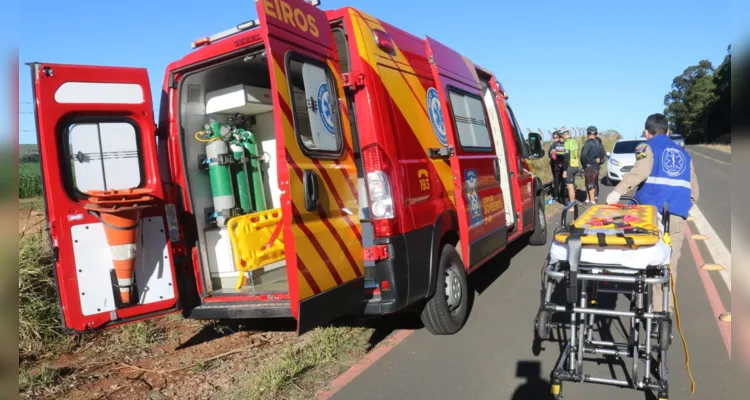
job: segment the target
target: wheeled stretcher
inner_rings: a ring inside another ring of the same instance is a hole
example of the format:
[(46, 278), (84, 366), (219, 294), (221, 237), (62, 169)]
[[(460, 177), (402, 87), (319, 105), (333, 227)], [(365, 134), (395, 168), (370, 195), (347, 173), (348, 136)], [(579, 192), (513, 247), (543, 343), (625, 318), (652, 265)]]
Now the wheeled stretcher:
[[(536, 333), (540, 341), (550, 339), (554, 327), (559, 332), (565, 332), (566, 341), (559, 359), (551, 375), (552, 396), (557, 399), (562, 398), (562, 385), (565, 381), (598, 383), (652, 391), (660, 399), (668, 399), (667, 368), (667, 351), (671, 342), (672, 319), (669, 311), (654, 312), (654, 301), (662, 302), (661, 310), (669, 310), (670, 282), (669, 262), (671, 254), (669, 239), (669, 216), (665, 206), (660, 215), (654, 206), (637, 204), (634, 198), (622, 197), (635, 204), (593, 205), (579, 217), (578, 202), (571, 203), (562, 212), (561, 225), (555, 232), (548, 257), (542, 270), (542, 286), (541, 303), (535, 323)], [(629, 361), (632, 366), (629, 376), (624, 380), (594, 376), (583, 373), (584, 357), (609, 356)], [(629, 320), (631, 326), (624, 342), (596, 340), (594, 336), (596, 316)], [(630, 300), (630, 311), (607, 309), (596, 302), (600, 293), (625, 294)], [(569, 323), (554, 323), (552, 316), (556, 313), (569, 314)], [(654, 300), (653, 289), (657, 285), (662, 287), (662, 297)], [(553, 294), (557, 290), (564, 293), (564, 300), (553, 301)], [(574, 223), (568, 224), (568, 213), (573, 208)]]

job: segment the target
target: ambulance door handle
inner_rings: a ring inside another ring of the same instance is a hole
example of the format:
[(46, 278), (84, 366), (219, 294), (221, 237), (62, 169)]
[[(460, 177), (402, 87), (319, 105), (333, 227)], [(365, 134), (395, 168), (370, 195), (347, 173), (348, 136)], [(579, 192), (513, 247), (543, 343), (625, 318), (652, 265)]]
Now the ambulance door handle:
[(305, 170), (303, 174), (303, 181), (305, 200), (305, 207), (307, 211), (312, 211), (317, 209), (319, 201), (319, 192), (317, 175), (311, 170)]

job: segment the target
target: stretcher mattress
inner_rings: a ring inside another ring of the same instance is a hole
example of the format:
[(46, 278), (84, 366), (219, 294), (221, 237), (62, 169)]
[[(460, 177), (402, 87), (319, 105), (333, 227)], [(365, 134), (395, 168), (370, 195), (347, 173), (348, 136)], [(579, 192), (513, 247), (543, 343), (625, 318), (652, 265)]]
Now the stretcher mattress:
[[(580, 262), (589, 264), (612, 265), (637, 270), (641, 270), (651, 266), (668, 265), (672, 249), (662, 240), (664, 228), (659, 214), (654, 206), (634, 206), (628, 207), (600, 205), (594, 205), (575, 221), (573, 225), (576, 229), (583, 230), (581, 238), (582, 248)], [(568, 261), (568, 248), (566, 241), (571, 234), (563, 232), (556, 234), (550, 249), (550, 262)], [(623, 229), (607, 221), (613, 220), (641, 230)]]

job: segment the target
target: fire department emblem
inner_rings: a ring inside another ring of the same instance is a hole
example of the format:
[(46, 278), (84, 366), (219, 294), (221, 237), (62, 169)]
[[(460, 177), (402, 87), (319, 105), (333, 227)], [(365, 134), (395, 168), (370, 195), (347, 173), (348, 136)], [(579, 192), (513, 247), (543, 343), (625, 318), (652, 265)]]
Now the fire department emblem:
[(438, 141), (444, 146), (448, 145), (446, 130), (442, 112), (441, 105), (438, 93), (435, 88), (429, 88), (427, 91), (427, 106), (429, 118)]
[(672, 148), (668, 148), (663, 151), (662, 156), (662, 168), (664, 172), (668, 175), (672, 177), (676, 177), (681, 175), (685, 170), (687, 166), (687, 162), (684, 155), (679, 150)]
[(465, 181), (467, 201), (471, 226), (474, 226), (482, 222), (483, 217), (480, 198), (478, 194), (478, 179), (476, 170), (465, 170)]
[(320, 116), (322, 122), (326, 129), (331, 135), (335, 135), (333, 123), (333, 115), (330, 95), (326, 82), (320, 84), (317, 92), (318, 102), (318, 112)]

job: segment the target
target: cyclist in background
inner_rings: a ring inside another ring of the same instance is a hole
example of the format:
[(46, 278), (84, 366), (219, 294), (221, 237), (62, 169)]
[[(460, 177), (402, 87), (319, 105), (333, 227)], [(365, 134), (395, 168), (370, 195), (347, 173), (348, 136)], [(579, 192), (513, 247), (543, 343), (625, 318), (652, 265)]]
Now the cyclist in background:
[(555, 130), (552, 135), (552, 141), (549, 150), (550, 165), (551, 171), (553, 177), (552, 198), (561, 204), (565, 202), (565, 198), (567, 197), (564, 192), (563, 174), (564, 166), (564, 148), (561, 136), (558, 130)]
[(579, 156), (578, 142), (574, 139), (570, 137), (570, 130), (565, 126), (561, 131), (564, 142), (564, 160), (565, 168), (563, 172), (563, 177), (566, 183), (568, 194), (568, 201), (571, 202), (575, 200), (576, 193), (575, 182), (575, 178), (581, 167), (581, 164)]

